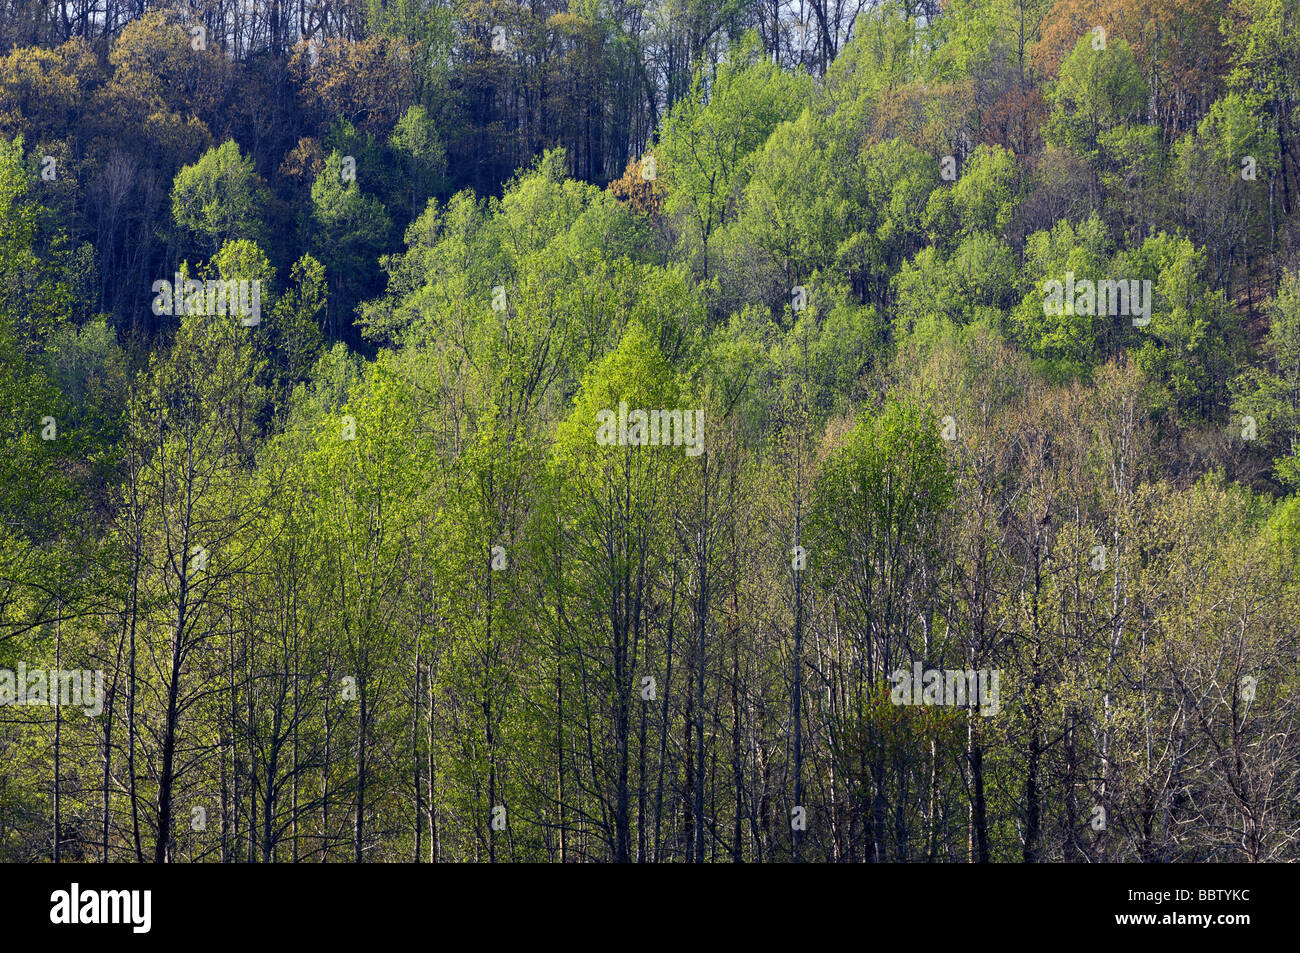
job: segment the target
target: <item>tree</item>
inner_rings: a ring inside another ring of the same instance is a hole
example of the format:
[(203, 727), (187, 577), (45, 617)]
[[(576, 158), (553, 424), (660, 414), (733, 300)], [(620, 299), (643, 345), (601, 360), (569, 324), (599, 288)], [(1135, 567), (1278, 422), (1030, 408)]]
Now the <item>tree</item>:
[(1269, 330), (1262, 346), (1267, 363), (1261, 367), (1249, 367), (1234, 383), (1233, 418), (1229, 424), (1244, 439), (1259, 439), (1263, 447), (1278, 455), (1273, 461), (1277, 478), (1290, 486), (1300, 486), (1300, 273), (1287, 272), (1268, 308)]
[(753, 170), (756, 152), (779, 121), (795, 117), (806, 103), (809, 89), (805, 80), (787, 74), (759, 54), (756, 38), (751, 37), (735, 48), (708, 83), (702, 73), (696, 76), (689, 97), (680, 100), (666, 121), (662, 135), (651, 151), (662, 170), (668, 214), (682, 216), (688, 221), (692, 239), (698, 243), (703, 276), (709, 277), (709, 242), (715, 230), (734, 216), (735, 202)]
[(185, 166), (177, 173), (172, 192), (172, 214), (177, 225), (194, 235), (203, 235), (213, 254), (232, 239), (259, 241), (264, 233), (262, 215), (267, 199), (264, 185), (256, 173), (250, 159), (245, 158), (233, 140), (207, 151), (195, 164)]
[(840, 773), (857, 779), (851, 822), (862, 831), (865, 860), (886, 860), (886, 805), (889, 798), (886, 765), (890, 755), (885, 725), (878, 723), (880, 690), (889, 674), (924, 656), (912, 627), (928, 611), (918, 581), (927, 575), (936, 556), (938, 519), (951, 501), (953, 487), (937, 421), (922, 409), (891, 402), (877, 415), (863, 416), (825, 463), (813, 489), (810, 565), (846, 627), (847, 640), (836, 673), (845, 683), (831, 690), (847, 692), (836, 731), (840, 740), (834, 751)]
[[(589, 370), (572, 412), (561, 428), (551, 466), (548, 506), (554, 513), (553, 555), (545, 561), (558, 573), (549, 579), (566, 654), (590, 661), (579, 669), (581, 695), (589, 699), (587, 719), (600, 718), (600, 729), (577, 727), (590, 754), (583, 769), (601, 780), (595, 795), (601, 803), (602, 831), (609, 857), (617, 861), (631, 861), (635, 834), (631, 805), (632, 712), (641, 664), (646, 619), (653, 597), (652, 582), (662, 567), (671, 526), (673, 474), (688, 465), (681, 446), (623, 445), (596, 437), (601, 413), (619, 414), (621, 405), (643, 411), (680, 409), (679, 391), (665, 362), (644, 330), (634, 325), (625, 334), (618, 349)], [(683, 422), (692, 411), (681, 409)]]
[(1079, 39), (1072, 52), (1061, 64), (1059, 77), (1047, 96), (1053, 110), (1045, 130), (1049, 142), (1067, 146), (1086, 158), (1095, 160), (1102, 136), (1118, 126), (1136, 121), (1144, 116), (1149, 92), (1129, 45), (1120, 39), (1107, 40), (1101, 49), (1096, 49), (1094, 35), (1088, 34)]
[(147, 588), (143, 653), (157, 678), (146, 682), (149, 732), (158, 746), (151, 754), (155, 767), (154, 862), (176, 860), (175, 804), (205, 746), (190, 725), (193, 710), (205, 693), (203, 682), (216, 660), (206, 651), (214, 638), (226, 587), (256, 558), (255, 551), (244, 550), (236, 543), (259, 518), (260, 506), (241, 492), (241, 479), (252, 452), (253, 420), (260, 411), (262, 394), (256, 383), (257, 361), (245, 329), (235, 317), (188, 314), (183, 318), (171, 353), (155, 361), (132, 409), (133, 436), (145, 454), (135, 490), (149, 518), (141, 544), (144, 584)]
[(386, 243), (392, 226), (386, 211), (378, 200), (362, 193), (355, 179), (345, 180), (343, 174), (343, 156), (333, 151), (312, 186), (308, 225), (312, 238), (310, 244), (316, 258), (324, 264), (329, 282), (327, 327), (331, 335), (338, 336), (348, 328), (347, 320), (353, 307), (373, 282), (378, 254)]

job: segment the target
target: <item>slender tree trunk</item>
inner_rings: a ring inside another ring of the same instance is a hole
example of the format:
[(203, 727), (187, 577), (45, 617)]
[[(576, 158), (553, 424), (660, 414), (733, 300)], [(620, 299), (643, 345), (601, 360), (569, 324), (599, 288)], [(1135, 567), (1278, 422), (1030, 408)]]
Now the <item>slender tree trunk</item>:
[(368, 709), (367, 680), (363, 673), (358, 674), (358, 698), (359, 704), (357, 754), (358, 764), (358, 782), (354, 822), (354, 863), (361, 864), (364, 858), (364, 826), (367, 786), (367, 759), (368, 755), (367, 734)]
[(434, 733), (435, 699), (433, 683), (434, 679), (431, 664), (426, 679), (427, 704), (426, 727), (426, 767), (428, 843), (428, 858), (430, 863), (437, 863), (439, 859), (434, 748)]
[(669, 695), (672, 671), (676, 592), (678, 579), (675, 565), (673, 566), (670, 592), (670, 604), (666, 642), (666, 661), (664, 683), (662, 688), (661, 721), (658, 774), (656, 786), (655, 809), (654, 859), (657, 863), (661, 858), (662, 839), (661, 830), (664, 788), (669, 730)]
[[(55, 724), (53, 755), (53, 800), (54, 826), (52, 850), (54, 863), (60, 863), (62, 835), (61, 822), (61, 730), (62, 724), (60, 699), (55, 696), (58, 687), (52, 683), (49, 687), (50, 693), (50, 703), (54, 706)], [(61, 668), (61, 631), (62, 604), (60, 599), (58, 606), (55, 627), (56, 636), (55, 645), (55, 681)]]

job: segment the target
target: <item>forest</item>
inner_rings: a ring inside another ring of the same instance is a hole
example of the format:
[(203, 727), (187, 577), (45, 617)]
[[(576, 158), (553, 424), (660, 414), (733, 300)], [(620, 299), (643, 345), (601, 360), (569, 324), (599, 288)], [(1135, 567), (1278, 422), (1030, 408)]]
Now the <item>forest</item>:
[(1275, 862), (1300, 860), (1300, 0), (0, 0), (0, 862), (1004, 862)]

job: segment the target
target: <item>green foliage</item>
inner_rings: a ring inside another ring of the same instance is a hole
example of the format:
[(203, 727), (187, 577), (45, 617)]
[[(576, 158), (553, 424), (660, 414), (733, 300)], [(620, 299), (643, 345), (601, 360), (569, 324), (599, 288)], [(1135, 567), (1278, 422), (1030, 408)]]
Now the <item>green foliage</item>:
[(423, 107), (417, 105), (409, 108), (397, 124), (390, 138), (390, 146), (397, 155), (406, 185), (406, 194), (412, 215), (418, 213), (417, 202), (443, 189), (447, 163), (445, 146), (438, 134), (435, 123)]
[(982, 232), (970, 233), (946, 260), (934, 246), (928, 247), (899, 269), (893, 282), (896, 296), (895, 339), (901, 343), (914, 334), (925, 335), (943, 327), (958, 327), (986, 319), (996, 324), (1014, 302), (1022, 277), (1010, 249), (990, 233)]
[(1130, 47), (1123, 39), (1109, 38), (1100, 49), (1096, 49), (1096, 37), (1088, 33), (1080, 39), (1070, 54), (1061, 64), (1059, 75), (1048, 95), (1053, 111), (1044, 132), (1049, 142), (1069, 147), (1084, 157), (1095, 157), (1103, 136), (1119, 126), (1137, 121), (1143, 116), (1149, 91)]
[(1035, 357), (1045, 361), (1053, 374), (1073, 374), (1082, 372), (1101, 356), (1099, 345), (1104, 332), (1097, 315), (1084, 313), (1077, 309), (1072, 313), (1048, 313), (1045, 307), (1045, 281), (1065, 281), (1071, 271), (1077, 279), (1096, 281), (1103, 278), (1110, 251), (1110, 240), (1099, 217), (1094, 215), (1076, 228), (1067, 221), (1058, 222), (1049, 232), (1037, 232), (1027, 238), (1025, 275), (1032, 282), (1012, 316), (1012, 336)]
[(1253, 438), (1257, 438), (1268, 452), (1277, 455), (1273, 462), (1277, 477), (1291, 487), (1300, 487), (1300, 273), (1287, 272), (1268, 308), (1269, 330), (1263, 344), (1265, 364), (1259, 367), (1249, 367), (1234, 383), (1233, 426), (1249, 428), (1250, 420), (1255, 424)]
[(734, 207), (758, 160), (757, 153), (778, 123), (796, 117), (809, 102), (810, 85), (804, 76), (788, 74), (761, 55), (755, 35), (735, 47), (710, 80), (697, 73), (690, 95), (676, 104), (653, 151), (667, 190), (666, 206), (669, 214), (682, 216), (689, 224), (689, 235), (698, 243), (704, 277), (709, 275), (709, 243), (714, 231), (735, 216)]
[[(1300, 277), (1290, 263), (1300, 193), (1295, 0), (894, 2), (814, 10), (812, 29), (742, 0), (705, 0), (624, 10), (590, 0), (532, 7), (369, 0), (335, 9), (297, 46), (296, 25), (261, 8), (191, 47), (191, 14), (155, 9), (134, 20), (31, 18), (0, 61), (0, 134), (0, 192), (0, 663), (104, 668), (111, 694), (105, 720), (8, 707), (0, 721), (0, 860), (294, 861), (1271, 861), (1295, 859), (1300, 515), (1300, 468)], [(998, 713), (893, 704), (888, 680), (913, 666), (1001, 673)], [(175, 274), (260, 282), (261, 317), (150, 314), (150, 285)], [(1151, 284), (1149, 323), (1108, 307), (1047, 308), (1049, 282)], [(691, 422), (696, 444), (644, 445), (615, 439), (620, 408)], [(185, 823), (195, 801), (209, 805), (208, 830)], [(1089, 825), (1092, 803), (1109, 810), (1109, 830)], [(808, 807), (808, 830), (791, 826), (790, 806)]]
[(1014, 210), (1018, 181), (1018, 172), (1014, 156), (1005, 148), (981, 145), (965, 160), (960, 175), (951, 189), (940, 189), (930, 193), (926, 214), (930, 239), (942, 247), (948, 248), (954, 242), (980, 231), (998, 234), (1006, 230)]
[(1184, 415), (1197, 414), (1203, 419), (1216, 419), (1226, 407), (1232, 370), (1239, 362), (1243, 339), (1240, 321), (1219, 290), (1211, 289), (1205, 279), (1205, 255), (1189, 241), (1161, 234), (1148, 239), (1140, 247), (1118, 254), (1111, 273), (1152, 281), (1155, 296), (1151, 322), (1136, 345), (1136, 359), (1140, 367), (1165, 388), (1176, 410)]
[(881, 413), (861, 418), (823, 467), (813, 491), (812, 514), (813, 564), (823, 585), (829, 588), (860, 586), (863, 593), (896, 591), (920, 567), (936, 540), (937, 518), (952, 501), (954, 486), (938, 424), (932, 415), (917, 407), (890, 400)]
[(237, 144), (232, 140), (207, 151), (194, 165), (187, 165), (178, 172), (172, 190), (172, 213), (176, 224), (194, 235), (202, 235), (213, 253), (230, 240), (244, 239), (258, 241), (263, 234), (262, 214), (266, 203), (265, 189), (250, 160), (242, 155)]
[(387, 242), (393, 225), (382, 205), (376, 198), (363, 194), (356, 180), (344, 181), (342, 156), (336, 151), (330, 153), (323, 169), (312, 185), (310, 213), (308, 218), (313, 256), (325, 266), (330, 292), (328, 300), (329, 326), (337, 330), (359, 298), (369, 287), (374, 275), (373, 263)]

